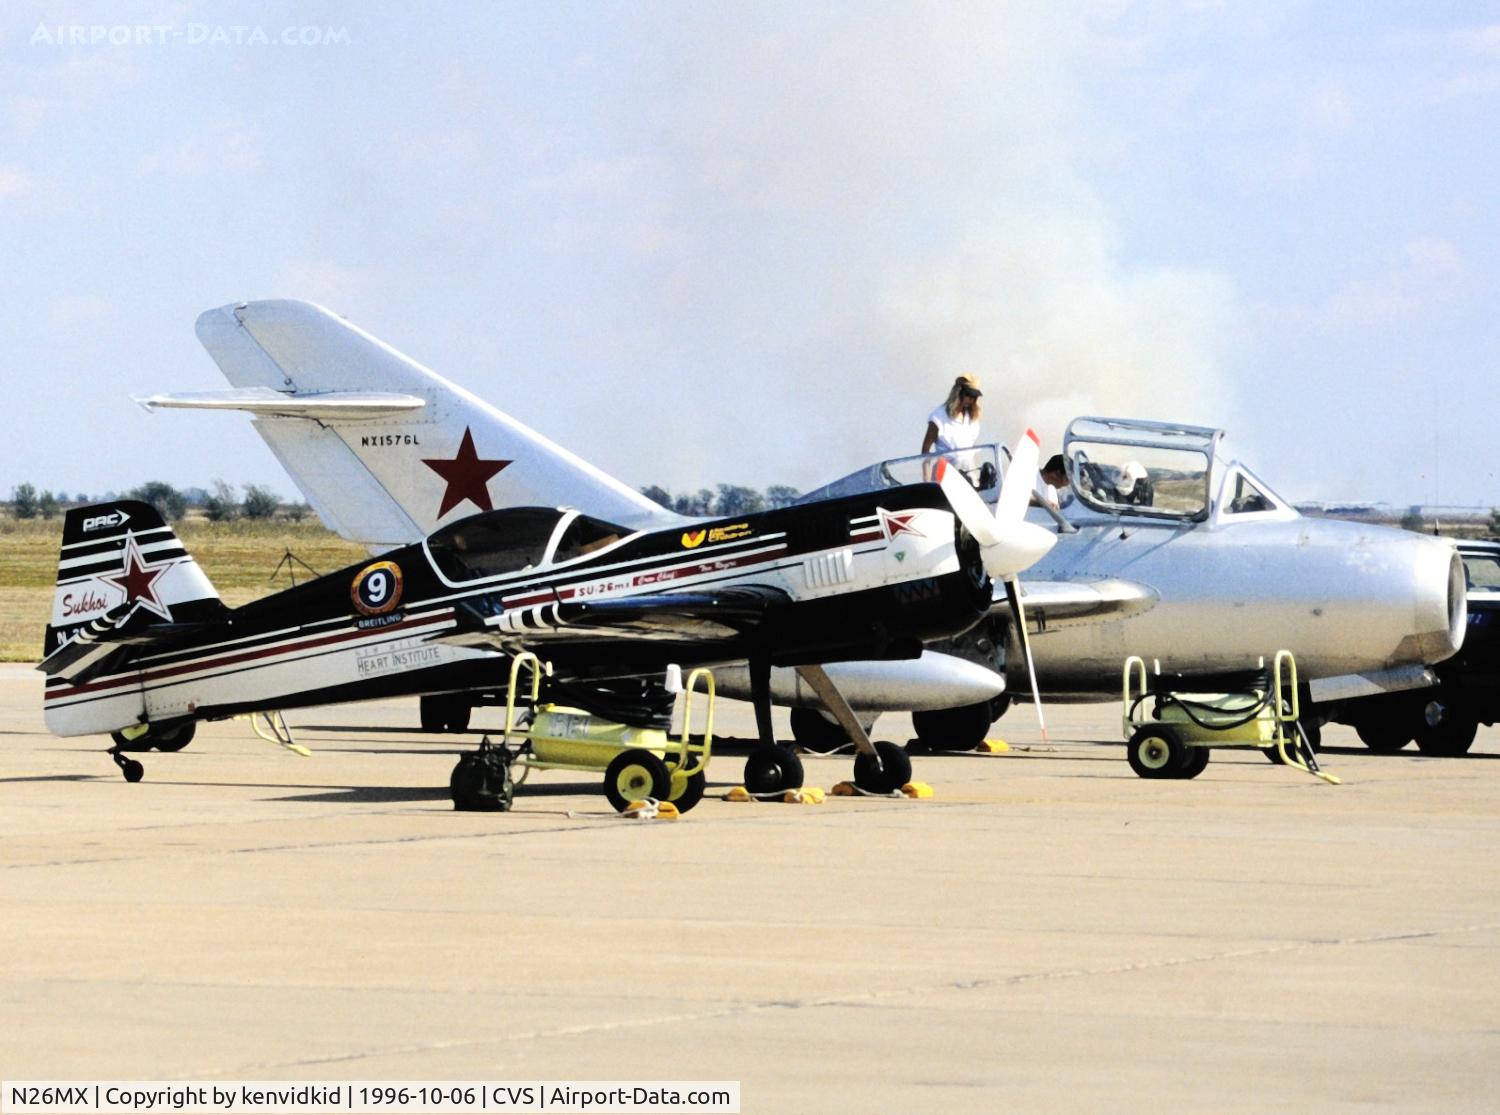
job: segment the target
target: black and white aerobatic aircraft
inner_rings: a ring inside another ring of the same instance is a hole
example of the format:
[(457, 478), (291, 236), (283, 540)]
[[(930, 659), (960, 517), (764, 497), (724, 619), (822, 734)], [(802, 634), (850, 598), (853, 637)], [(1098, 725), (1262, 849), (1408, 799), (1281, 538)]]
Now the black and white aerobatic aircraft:
[(795, 667), (856, 739), (855, 781), (864, 788), (886, 792), (910, 780), (910, 760), (894, 743), (872, 744), (821, 663), (915, 658), (926, 640), (962, 633), (992, 606), (992, 578), (1010, 581), (1052, 547), (1054, 536), (1022, 519), (1038, 442), (1029, 430), (994, 515), (954, 469), (926, 483), (682, 527), (636, 529), (572, 509), (521, 507), (485, 511), (444, 525), (421, 541), (238, 608), (226, 608), (190, 553), (149, 504), (121, 501), (71, 510), (66, 518), (44, 671), (46, 724), (57, 736), (114, 733), (113, 758), (132, 781), (142, 770), (120, 750), (185, 745), (196, 722), (247, 713), (491, 685), (508, 673), (508, 656), (530, 649), (552, 664), (556, 677), (594, 681), (659, 675), (669, 667), (749, 661), (761, 744), (747, 763), (746, 782), (764, 791), (800, 786), (801, 762), (773, 740), (768, 680), (773, 667)]

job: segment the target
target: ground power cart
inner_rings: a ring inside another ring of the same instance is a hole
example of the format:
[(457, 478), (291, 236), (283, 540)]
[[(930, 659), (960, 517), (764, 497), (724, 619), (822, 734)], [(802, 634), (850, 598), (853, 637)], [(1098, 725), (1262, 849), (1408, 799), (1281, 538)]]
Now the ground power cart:
[(1193, 779), (1206, 768), (1213, 748), (1258, 748), (1274, 762), (1299, 769), (1334, 784), (1340, 780), (1319, 768), (1315, 753), (1299, 721), (1297, 672), (1292, 653), (1278, 650), (1270, 671), (1263, 668), (1246, 676), (1244, 688), (1223, 692), (1185, 692), (1168, 688), (1160, 674), (1149, 678), (1143, 658), (1133, 655), (1124, 663), (1122, 724), (1130, 767), (1142, 778)]

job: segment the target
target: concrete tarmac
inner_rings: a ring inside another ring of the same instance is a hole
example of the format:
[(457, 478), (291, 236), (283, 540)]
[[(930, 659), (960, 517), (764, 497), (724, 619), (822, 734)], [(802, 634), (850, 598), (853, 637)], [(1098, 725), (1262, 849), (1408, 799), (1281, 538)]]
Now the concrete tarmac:
[[(1194, 782), (1138, 780), (1125, 764), (1116, 705), (1049, 707), (1052, 744), (1042, 746), (1029, 707), (1014, 708), (994, 729), (1015, 748), (999, 756), (916, 756), (916, 775), (937, 788), (933, 801), (830, 800), (822, 805), (736, 804), (710, 798), (679, 822), (630, 822), (613, 815), (593, 779), (555, 771), (531, 776), (509, 814), (455, 813), (445, 790), (455, 751), (475, 738), (421, 735), (413, 700), (302, 711), (287, 717), (315, 756), (305, 760), (258, 740), (243, 721), (206, 725), (183, 753), (144, 755), (146, 781), (125, 784), (96, 739), (55, 740), (41, 725), (39, 673), (0, 666), (0, 1074), (9, 1079), (739, 1079), (745, 1111), (1493, 1111), (1500, 1081), (1500, 729), (1483, 729), (1468, 759), (1371, 754), (1343, 727), (1325, 732), (1325, 764), (1345, 781), (1332, 787), (1245, 752), (1220, 752)], [(808, 783), (828, 787), (850, 775), (848, 757), (807, 759)], [(740, 781), (741, 755), (723, 753), (710, 768), (711, 796)], [(749, 707), (723, 702), (720, 733), (750, 736)], [(886, 716), (875, 736), (905, 741), (910, 720)]]

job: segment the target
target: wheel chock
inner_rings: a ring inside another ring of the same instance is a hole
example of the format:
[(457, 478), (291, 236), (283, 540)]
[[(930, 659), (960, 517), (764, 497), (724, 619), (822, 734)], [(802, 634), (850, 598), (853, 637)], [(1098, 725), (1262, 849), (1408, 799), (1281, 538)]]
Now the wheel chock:
[(833, 796), (856, 796), (859, 792), (852, 782), (844, 781), (834, 785), (831, 791)]
[(736, 786), (724, 794), (722, 800), (736, 802), (779, 801), (789, 804), (822, 804), (825, 798), (825, 793), (821, 788), (805, 786), (797, 789), (756, 794), (749, 791), (743, 786)]
[(825, 799), (825, 792), (819, 787), (803, 787), (793, 790), (786, 791), (781, 798), (783, 802), (789, 804), (807, 804), (811, 805), (822, 804)]
[(981, 741), (975, 749), (979, 754), (995, 754), (1010, 752), (1010, 745), (1003, 739), (987, 739)]
[(679, 820), (681, 815), (677, 807), (670, 802), (649, 798), (630, 802), (620, 816), (631, 819), (640, 820), (658, 819), (663, 820)]
[(907, 782), (900, 791), (908, 797), (915, 799), (929, 799), (934, 797), (934, 789), (926, 782)]

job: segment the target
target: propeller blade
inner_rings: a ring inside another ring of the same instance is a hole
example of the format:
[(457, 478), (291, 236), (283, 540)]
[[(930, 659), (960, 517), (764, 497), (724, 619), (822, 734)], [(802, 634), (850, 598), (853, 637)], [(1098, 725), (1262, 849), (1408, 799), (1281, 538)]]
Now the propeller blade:
[(1010, 605), (1023, 655), (1027, 668), (1033, 700), (1042, 737), (1045, 742), (1048, 738), (1047, 731), (1029, 640), (1019, 588), (1019, 582), (1012, 576), (1004, 580), (1007, 599)]
[(974, 538), (984, 547), (996, 545), (1001, 541), (994, 515), (984, 500), (959, 470), (946, 459), (938, 460), (934, 475), (955, 514)]
[(1008, 525), (1022, 521), (1036, 485), (1039, 454), (1039, 439), (1034, 430), (1029, 427), (1015, 448), (996, 504), (995, 515), (1000, 523)]
[(984, 567), (992, 579), (1003, 580), (1029, 567), (1047, 553), (1056, 542), (1056, 535), (1042, 527), (1025, 521), (1024, 516), (1034, 487), (1039, 441), (1034, 431), (1028, 428), (1012, 458), (998, 501), (997, 512), (993, 512), (961, 472), (946, 459), (938, 460), (934, 474), (955, 514), (979, 544)]

